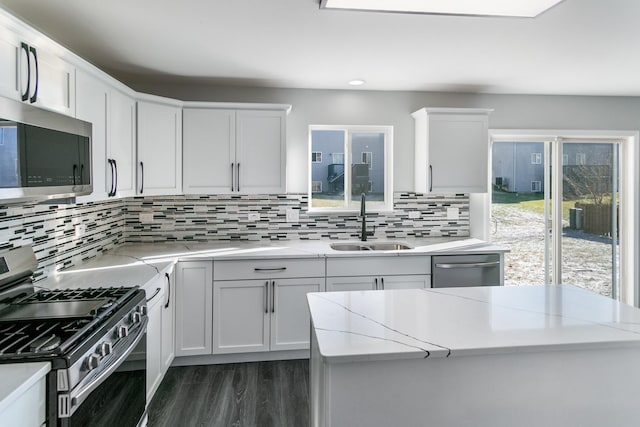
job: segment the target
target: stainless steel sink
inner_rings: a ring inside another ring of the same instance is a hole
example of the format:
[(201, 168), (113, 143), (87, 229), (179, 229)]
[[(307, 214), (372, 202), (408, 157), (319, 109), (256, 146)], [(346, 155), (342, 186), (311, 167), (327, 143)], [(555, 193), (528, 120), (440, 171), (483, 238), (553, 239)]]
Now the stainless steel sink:
[(412, 247), (406, 244), (398, 242), (364, 242), (362, 243), (351, 242), (347, 243), (336, 243), (330, 244), (330, 247), (335, 250), (342, 251), (382, 251), (405, 250), (412, 249)]

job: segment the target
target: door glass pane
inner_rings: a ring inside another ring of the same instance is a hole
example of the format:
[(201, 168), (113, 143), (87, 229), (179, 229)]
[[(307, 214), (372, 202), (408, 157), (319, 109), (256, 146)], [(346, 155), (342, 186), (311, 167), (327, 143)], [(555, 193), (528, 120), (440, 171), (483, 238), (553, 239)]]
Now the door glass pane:
[(492, 150), (492, 202), (491, 213), (492, 241), (505, 245), (511, 249), (505, 256), (504, 283), (508, 285), (542, 284), (548, 281), (545, 275), (545, 201), (544, 197), (545, 181), (545, 142), (494, 142)]
[(362, 194), (366, 194), (367, 207), (385, 207), (384, 197), (385, 181), (385, 134), (382, 132), (355, 132), (351, 134), (351, 189), (352, 207), (359, 209)]
[(344, 190), (344, 180), (345, 182), (344, 169), (345, 132), (337, 130), (313, 130), (311, 133), (311, 142), (312, 160), (311, 164), (312, 174), (312, 180), (311, 207), (317, 208), (328, 207), (342, 208), (346, 206)]
[(573, 284), (593, 291), (606, 296), (613, 296), (614, 283), (618, 283), (618, 266), (617, 220), (619, 200), (618, 185), (618, 145), (613, 143), (566, 143), (562, 143), (563, 173), (562, 187), (563, 191), (562, 237), (562, 283)]

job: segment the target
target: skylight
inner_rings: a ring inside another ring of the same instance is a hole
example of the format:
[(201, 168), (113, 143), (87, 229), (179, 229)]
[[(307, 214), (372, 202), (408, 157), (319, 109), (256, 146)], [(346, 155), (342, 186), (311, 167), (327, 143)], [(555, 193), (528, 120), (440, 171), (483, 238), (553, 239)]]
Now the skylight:
[(534, 17), (564, 0), (444, 0), (321, 0), (319, 7), (329, 9), (339, 9), (411, 13), (461, 15), (496, 16), (525, 17)]

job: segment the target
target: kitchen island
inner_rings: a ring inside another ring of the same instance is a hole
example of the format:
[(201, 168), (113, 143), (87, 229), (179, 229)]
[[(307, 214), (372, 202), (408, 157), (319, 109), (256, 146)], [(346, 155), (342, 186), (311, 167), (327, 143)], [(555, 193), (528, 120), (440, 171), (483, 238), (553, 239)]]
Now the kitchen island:
[(307, 295), (312, 321), (311, 334), (310, 401), (312, 426), (522, 426), (638, 426), (636, 391), (640, 388), (640, 310), (570, 285), (551, 286), (487, 287), (317, 293)]

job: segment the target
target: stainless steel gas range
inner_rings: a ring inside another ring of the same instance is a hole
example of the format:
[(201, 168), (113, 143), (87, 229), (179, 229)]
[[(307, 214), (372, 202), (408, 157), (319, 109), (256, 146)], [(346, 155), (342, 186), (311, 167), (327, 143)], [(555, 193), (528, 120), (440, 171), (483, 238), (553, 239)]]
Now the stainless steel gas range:
[[(38, 289), (30, 281), (37, 264), (35, 256), (30, 246), (0, 253), (0, 363), (50, 361), (52, 369), (47, 378), (47, 426), (108, 426), (135, 427), (143, 423), (146, 416), (146, 358), (144, 352), (146, 339), (147, 309), (144, 291), (134, 287), (74, 289)], [(139, 358), (135, 362), (131, 360), (134, 352)]]

